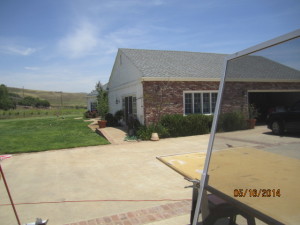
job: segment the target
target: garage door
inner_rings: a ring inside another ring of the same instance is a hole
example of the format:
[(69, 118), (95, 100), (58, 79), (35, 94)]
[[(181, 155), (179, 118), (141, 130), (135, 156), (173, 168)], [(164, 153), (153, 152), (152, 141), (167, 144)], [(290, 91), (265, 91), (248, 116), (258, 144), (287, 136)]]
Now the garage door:
[(254, 104), (259, 111), (260, 112), (259, 121), (260, 122), (265, 122), (267, 115), (273, 110), (285, 110), (297, 101), (300, 101), (300, 91), (298, 92), (249, 92), (248, 95), (248, 100), (250, 104)]

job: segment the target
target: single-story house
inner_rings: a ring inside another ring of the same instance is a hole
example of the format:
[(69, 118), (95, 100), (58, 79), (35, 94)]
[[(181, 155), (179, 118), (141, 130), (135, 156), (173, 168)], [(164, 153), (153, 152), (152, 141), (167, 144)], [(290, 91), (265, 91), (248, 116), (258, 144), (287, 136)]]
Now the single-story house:
[[(97, 90), (95, 90), (91, 91), (89, 94), (88, 93), (86, 97), (87, 101), (87, 110), (89, 111), (93, 111), (97, 110), (97, 106), (98, 102), (97, 98), (98, 94)], [(103, 84), (103, 89), (106, 90), (107, 90), (107, 85), (109, 84), (105, 84), (104, 86)]]
[[(126, 49), (122, 48), (118, 50), (108, 85), (109, 107), (112, 114), (119, 110), (124, 110), (126, 120), (130, 114), (135, 115), (138, 120), (143, 124), (147, 124), (158, 121), (162, 114), (181, 114), (185, 115), (194, 113), (209, 114), (214, 114), (220, 79), (223, 73), (226, 54), (174, 51), (131, 49)], [(239, 80), (240, 74), (236, 73), (232, 80), (232, 87), (225, 101), (228, 101), (227, 107), (247, 109), (249, 103), (256, 103), (260, 106), (267, 104), (273, 98), (277, 98), (279, 92), (283, 102), (289, 99), (289, 101), (300, 99), (300, 80), (282, 80), (276, 77), (270, 82), (267, 77), (253, 76), (253, 79), (243, 80)], [(300, 73), (294, 69), (284, 67), (275, 62), (256, 57), (254, 60), (262, 60), (261, 66), (267, 63), (277, 67), (279, 71), (283, 71), (290, 70), (291, 73)], [(235, 102), (229, 102), (234, 95)], [(254, 73), (262, 68), (254, 68)]]
[(124, 109), (126, 119), (130, 113), (135, 115), (141, 123), (146, 124), (157, 121), (161, 115), (166, 113), (187, 114), (195, 113), (212, 114), (214, 111), (221, 73), (226, 55), (223, 54), (171, 51), (128, 49), (119, 49), (117, 54), (108, 85), (110, 112), (114, 114), (117, 110)]
[(95, 90), (94, 90), (91, 92), (86, 96), (87, 100), (87, 110), (89, 111), (93, 111), (97, 109), (97, 98), (98, 92)]

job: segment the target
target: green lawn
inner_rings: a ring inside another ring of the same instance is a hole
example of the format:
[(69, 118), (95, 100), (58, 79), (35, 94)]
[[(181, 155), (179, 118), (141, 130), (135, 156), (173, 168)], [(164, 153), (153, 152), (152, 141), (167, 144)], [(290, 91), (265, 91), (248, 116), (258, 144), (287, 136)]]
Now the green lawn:
[(107, 140), (98, 135), (89, 128), (87, 126), (90, 122), (85, 122), (81, 119), (77, 120), (72, 117), (60, 118), (59, 116), (54, 118), (34, 118), (20, 119), (0, 120), (0, 154), (31, 152), (35, 152), (48, 150), (68, 148), (97, 145), (110, 144)]

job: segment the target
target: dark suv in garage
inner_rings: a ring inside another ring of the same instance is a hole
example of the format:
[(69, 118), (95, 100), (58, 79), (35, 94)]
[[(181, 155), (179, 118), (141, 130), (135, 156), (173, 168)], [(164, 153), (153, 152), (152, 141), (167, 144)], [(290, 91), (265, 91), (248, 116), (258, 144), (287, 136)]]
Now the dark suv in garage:
[(269, 129), (271, 129), (274, 134), (279, 135), (283, 134), (285, 132), (300, 132), (300, 101), (297, 101), (294, 105), (287, 110), (283, 112), (273, 112), (267, 116), (267, 125)]

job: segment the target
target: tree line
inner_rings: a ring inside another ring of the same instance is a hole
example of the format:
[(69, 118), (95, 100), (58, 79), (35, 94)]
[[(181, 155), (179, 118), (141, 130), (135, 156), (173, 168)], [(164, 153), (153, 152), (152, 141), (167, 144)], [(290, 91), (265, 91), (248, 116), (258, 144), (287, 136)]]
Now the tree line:
[(17, 94), (13, 93), (9, 93), (7, 87), (3, 84), (1, 84), (0, 87), (0, 109), (7, 110), (11, 109), (15, 109), (17, 105), (27, 106), (31, 107), (44, 108), (51, 106), (50, 105), (49, 101), (36, 98), (29, 96), (27, 96), (23, 98)]

